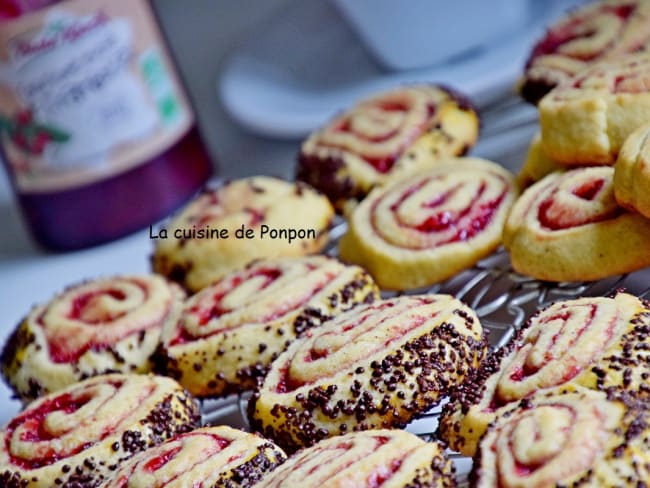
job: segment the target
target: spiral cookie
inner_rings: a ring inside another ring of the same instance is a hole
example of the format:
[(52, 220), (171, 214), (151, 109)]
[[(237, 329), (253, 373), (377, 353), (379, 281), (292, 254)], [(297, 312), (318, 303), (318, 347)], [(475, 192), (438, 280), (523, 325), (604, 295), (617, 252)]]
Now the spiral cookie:
[(613, 167), (592, 167), (551, 174), (527, 189), (514, 205), (504, 228), (503, 243), (510, 253), (513, 268), (520, 273), (542, 280), (565, 281), (594, 280), (621, 273), (630, 272), (650, 265), (650, 221), (640, 215), (627, 211), (618, 205), (614, 197)]
[(325, 193), (340, 211), (347, 200), (360, 200), (374, 186), (385, 181), (390, 175), (402, 174), (429, 167), (441, 158), (463, 154), (475, 143), (478, 136), (479, 124), (478, 117), (465, 98), (443, 87), (422, 85), (397, 88), (365, 100), (338, 116), (326, 126), (315, 132), (304, 142), (300, 151), (297, 178), (311, 184)]
[(414, 288), (439, 282), (472, 265), (495, 249), (500, 244), (503, 225), (516, 193), (512, 175), (498, 164), (475, 158), (460, 158), (444, 161), (434, 167), (375, 189), (352, 213), (349, 223), (349, 230), (340, 243), (340, 256), (346, 261), (357, 263), (369, 270), (381, 288), (396, 289)]
[(324, 438), (352, 431), (403, 426), (414, 416), (430, 407), (463, 381), (469, 371), (477, 366), (485, 351), (481, 325), (473, 310), (447, 294), (398, 297), (358, 307), (335, 318), (318, 328), (310, 329), (273, 362), (264, 382), (248, 404), (252, 427), (290, 451), (313, 444)]
[(559, 163), (549, 158), (543, 151), (540, 134), (536, 134), (531, 142), (524, 162), (517, 176), (517, 182), (521, 188), (525, 188), (540, 180), (549, 174), (558, 171), (563, 171), (571, 168), (570, 167)]
[(574, 76), (598, 61), (623, 57), (638, 50), (647, 50), (650, 45), (650, 4), (645, 0), (604, 0), (587, 5), (574, 11), (552, 26), (543, 38), (537, 42), (527, 62), (521, 90), (522, 95), (526, 100), (535, 103), (557, 84), (566, 83)]
[(298, 256), (319, 252), (327, 242), (329, 229), (334, 213), (329, 201), (313, 189), (302, 183), (291, 183), (274, 178), (259, 176), (234, 181), (218, 189), (206, 192), (192, 202), (160, 233), (152, 260), (154, 270), (178, 282), (191, 291), (197, 291), (233, 271), (242, 267), (254, 259), (269, 257)]
[(542, 145), (547, 156), (561, 163), (577, 165), (613, 164), (626, 138), (640, 126), (650, 120), (650, 53), (643, 53), (601, 62), (578, 74), (568, 82), (559, 85), (541, 100), (539, 104)]
[(0, 432), (0, 486), (11, 488), (67, 486), (96, 486), (123, 462), (134, 454), (162, 442), (171, 437), (197, 427), (199, 422), (198, 408), (190, 396), (172, 379), (155, 376), (114, 374), (94, 377), (34, 401)]
[(242, 270), (228, 275), (189, 299), (178, 321), (163, 332), (162, 346), (156, 356), (161, 371), (178, 379), (191, 393), (202, 397), (223, 395), (231, 392), (254, 388), (259, 378), (263, 377), (269, 364), (300, 334), (339, 313), (361, 303), (369, 303), (379, 297), (378, 289), (367, 272), (356, 266), (346, 266), (332, 258), (315, 256), (303, 258), (264, 260), (256, 261)]
[(69, 288), (52, 299), (49, 303), (35, 307), (11, 335), (0, 357), (3, 374), (18, 396), (27, 401), (47, 393), (58, 390), (87, 377), (110, 372), (146, 372), (150, 370), (149, 358), (156, 348), (164, 325), (174, 322), (181, 308), (184, 294), (179, 287), (156, 275), (118, 276), (89, 281)]
[(625, 142), (620, 152), (615, 166), (614, 177), (614, 192), (617, 202), (622, 206), (650, 218), (650, 171), (650, 143), (648, 139), (650, 132), (650, 124), (645, 124), (634, 132)]
[(639, 397), (648, 397), (650, 390), (645, 382), (650, 375), (650, 312), (647, 304), (629, 294), (619, 293), (613, 298), (585, 298), (555, 303), (532, 317), (509, 344), (491, 355), (482, 363), (474, 378), (456, 390), (450, 403), (445, 406), (440, 422), (440, 434), (453, 448), (467, 455), (473, 455), (478, 440), (498, 412), (543, 389), (570, 384), (577, 384), (594, 389), (614, 388), (628, 391)]
[(437, 443), (427, 443), (412, 434), (398, 430), (374, 430), (372, 431), (351, 433), (324, 440), (313, 446), (298, 453), (273, 472), (263, 478), (256, 488), (290, 488), (299, 486), (303, 488), (338, 487), (374, 487), (391, 488), (414, 487), (456, 487), (453, 466)]
[(196, 487), (249, 487), (254, 485), (265, 473), (269, 472), (285, 460), (286, 456), (278, 447), (258, 436), (225, 426), (201, 428), (178, 436), (160, 445), (138, 454), (122, 465), (113, 478), (102, 484), (100, 488), (173, 488)]
[(580, 389), (576, 392), (541, 394), (521, 403), (520, 407), (502, 414), (492, 423), (481, 441), (470, 478), (472, 488), (538, 488), (556, 486), (612, 488), (646, 486), (650, 477), (650, 431), (647, 405), (642, 405), (628, 398), (609, 398), (604, 393)]

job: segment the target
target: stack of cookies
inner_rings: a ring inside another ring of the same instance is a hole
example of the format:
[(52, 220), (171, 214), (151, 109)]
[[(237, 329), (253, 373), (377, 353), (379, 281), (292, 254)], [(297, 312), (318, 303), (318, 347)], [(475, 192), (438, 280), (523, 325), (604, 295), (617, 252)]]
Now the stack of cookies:
[(538, 105), (540, 131), (531, 144), (527, 159), (519, 175), (519, 183), (529, 187), (515, 205), (506, 225), (503, 239), (504, 245), (510, 252), (514, 269), (523, 274), (547, 281), (572, 281), (593, 280), (637, 270), (650, 265), (650, 249), (646, 244), (650, 236), (649, 212), (644, 202), (649, 184), (645, 160), (645, 143), (650, 127), (650, 57), (646, 50), (650, 45), (650, 2), (607, 0), (590, 4), (573, 12), (550, 28), (545, 38), (537, 44), (528, 62), (521, 88), (524, 97)]

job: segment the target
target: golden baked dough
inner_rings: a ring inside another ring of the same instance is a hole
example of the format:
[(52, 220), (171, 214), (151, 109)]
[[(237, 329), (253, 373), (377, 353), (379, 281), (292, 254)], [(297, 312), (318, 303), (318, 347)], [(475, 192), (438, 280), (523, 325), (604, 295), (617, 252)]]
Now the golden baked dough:
[(379, 291), (369, 274), (357, 266), (347, 266), (334, 259), (322, 256), (274, 259), (255, 261), (242, 270), (231, 273), (192, 297), (187, 301), (179, 320), (167, 327), (163, 333), (161, 348), (156, 355), (159, 370), (174, 377), (193, 394), (202, 397), (217, 396), (253, 388), (264, 375), (270, 363), (301, 333), (360, 303), (370, 303), (379, 297)]
[(271, 177), (257, 176), (233, 181), (215, 190), (205, 192), (185, 207), (159, 235), (167, 235), (158, 239), (152, 260), (154, 270), (178, 282), (188, 289), (195, 292), (255, 259), (269, 257), (282, 257), (301, 256), (318, 252), (327, 244), (328, 231), (334, 216), (334, 210), (326, 198), (304, 183), (292, 183)]
[(650, 124), (645, 124), (632, 133), (623, 145), (614, 168), (614, 192), (617, 202), (622, 206), (650, 218), (650, 143), (648, 139), (650, 132)]
[(599, 390), (615, 389), (628, 391), (640, 397), (648, 397), (650, 392), (645, 379), (650, 376), (650, 337), (647, 332), (650, 322), (650, 311), (648, 304), (629, 294), (619, 292), (614, 298), (584, 298), (556, 303), (531, 317), (510, 343), (488, 357), (482, 364), (474, 377), (455, 392), (452, 401), (444, 407), (440, 423), (439, 433), (453, 448), (467, 455), (473, 455), (479, 439), (498, 413), (543, 389), (576, 384)]
[(634, 271), (650, 265), (650, 221), (638, 214), (627, 211), (618, 205), (614, 197), (613, 167), (592, 167), (551, 174), (527, 189), (515, 203), (504, 227), (503, 244), (509, 252), (513, 268), (520, 273), (542, 280), (561, 282), (566, 281), (595, 280), (612, 275)]
[(474, 311), (450, 295), (420, 295), (399, 297), (359, 306), (316, 328), (309, 329), (273, 362), (264, 382), (249, 403), (249, 415), (252, 427), (288, 451), (312, 445), (322, 439), (352, 431), (403, 426), (419, 413), (434, 405), (464, 380), (469, 371), (477, 367), (485, 352), (482, 327)]
[(36, 400), (8, 423), (0, 433), (0, 486), (11, 488), (51, 488), (55, 486), (96, 486), (118, 468), (121, 463), (135, 454), (175, 436), (198, 427), (200, 416), (195, 402), (173, 379), (155, 376), (114, 374), (94, 377)]
[(453, 466), (438, 443), (424, 441), (412, 434), (398, 430), (374, 430), (370, 431), (350, 433), (330, 439), (323, 440), (314, 446), (299, 452), (274, 471), (263, 478), (256, 488), (300, 488), (371, 487), (394, 488), (413, 487), (450, 488), (456, 486)]
[(559, 163), (546, 156), (542, 147), (540, 134), (538, 132), (534, 137), (530, 144), (524, 163), (520, 169), (516, 180), (520, 188), (526, 188), (550, 174), (557, 171), (563, 171), (571, 168), (570, 166)]
[(28, 401), (44, 394), (58, 390), (87, 377), (111, 372), (144, 373), (150, 370), (149, 358), (158, 344), (161, 332), (165, 324), (175, 322), (185, 295), (179, 286), (157, 275), (119, 276), (96, 279), (70, 287), (45, 304), (36, 306), (13, 332), (5, 346), (1, 357), (2, 371), (7, 381), (22, 400)]
[(650, 120), (650, 53), (641, 53), (601, 62), (579, 73), (568, 82), (560, 84), (545, 96), (539, 104), (542, 145), (547, 156), (561, 163), (579, 165), (613, 164), (626, 138), (637, 128)]
[(201, 428), (175, 437), (156, 447), (151, 448), (133, 457), (122, 465), (112, 478), (106, 481), (100, 488), (174, 488), (197, 487), (251, 487), (266, 473), (271, 471), (286, 459), (286, 455), (274, 444), (256, 435), (225, 426)]
[(648, 406), (627, 397), (610, 398), (604, 393), (581, 389), (574, 391), (558, 391), (536, 395), (516, 408), (502, 414), (492, 423), (481, 441), (470, 478), (475, 488), (541, 488), (561, 486), (566, 487), (616, 488), (627, 487), (634, 488), (646, 486), (650, 478), (650, 422)]
[(343, 260), (359, 264), (368, 270), (382, 289), (409, 289), (437, 283), (471, 266), (494, 250), (500, 244), (503, 226), (509, 209), (516, 197), (516, 190), (512, 175), (498, 164), (476, 158), (459, 158), (446, 160), (431, 168), (376, 188), (350, 215), (348, 233), (341, 238), (339, 252)]
[(327, 125), (311, 134), (303, 144), (300, 151), (297, 178), (311, 184), (326, 194), (339, 210), (343, 209), (348, 200), (360, 200), (376, 185), (395, 175), (403, 175), (432, 166), (442, 158), (464, 154), (477, 140), (479, 128), (479, 120), (475, 111), (464, 97), (446, 88), (432, 85), (412, 85), (398, 88), (379, 94), (364, 100), (338, 116)]
[(595, 63), (604, 59), (618, 59), (642, 49), (647, 50), (650, 45), (650, 3), (646, 0), (600, 0), (583, 6), (572, 11), (550, 27), (544, 37), (537, 42), (527, 62), (521, 89), (522, 97), (533, 103), (537, 103), (541, 97), (558, 84), (565, 83), (578, 73)]

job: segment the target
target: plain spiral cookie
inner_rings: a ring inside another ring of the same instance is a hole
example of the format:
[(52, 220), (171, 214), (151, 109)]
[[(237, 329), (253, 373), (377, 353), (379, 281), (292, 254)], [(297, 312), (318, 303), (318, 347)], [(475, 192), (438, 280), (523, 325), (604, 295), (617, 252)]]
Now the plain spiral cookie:
[(556, 87), (540, 101), (539, 106), (542, 145), (547, 156), (561, 163), (577, 165), (613, 164), (626, 138), (637, 128), (650, 120), (650, 53), (641, 53), (601, 62), (577, 74), (574, 78)]
[(583, 298), (562, 302), (557, 302), (531, 317), (513, 340), (501, 349), (489, 355), (473, 377), (452, 394), (452, 401), (444, 407), (440, 423), (439, 434), (456, 450), (468, 455), (474, 454), (478, 440), (498, 413), (533, 395), (540, 390), (569, 385), (579, 385), (598, 390), (616, 389), (626, 391), (636, 396), (648, 398), (650, 389), (646, 383), (650, 373), (650, 310), (647, 303), (627, 293), (618, 293), (614, 298)]
[(371, 431), (350, 433), (321, 441), (314, 446), (299, 452), (274, 471), (263, 478), (256, 488), (278, 488), (367, 487), (397, 488), (412, 487), (452, 488), (456, 486), (452, 463), (445, 455), (438, 443), (424, 441), (412, 434), (398, 430), (375, 430)]
[(326, 245), (334, 211), (327, 198), (304, 183), (293, 183), (266, 176), (256, 176), (233, 181), (217, 189), (205, 192), (187, 205), (170, 223), (164, 231), (165, 238), (158, 238), (152, 261), (154, 271), (182, 284), (187, 289), (195, 292), (255, 259), (270, 257), (297, 257), (318, 252)]
[(439, 401), (465, 379), (469, 371), (477, 367), (485, 352), (482, 327), (474, 311), (450, 295), (424, 295), (399, 297), (357, 307), (316, 328), (310, 329), (274, 361), (263, 383), (249, 403), (249, 417), (253, 428), (289, 451), (312, 445), (322, 439), (347, 432), (380, 428), (402, 427), (416, 415)]
[(6, 343), (0, 359), (4, 376), (19, 397), (25, 401), (62, 388), (87, 377), (110, 372), (141, 373), (150, 371), (149, 358), (158, 345), (161, 332), (165, 324), (174, 322), (182, 306), (184, 294), (180, 287), (155, 274), (138, 276), (117, 276), (92, 280), (68, 288), (45, 304), (36, 306), (18, 326)]
[(650, 124), (645, 124), (632, 133), (623, 145), (614, 168), (614, 191), (617, 202), (622, 206), (650, 218), (650, 143), (648, 139), (650, 132)]
[(520, 88), (523, 98), (535, 104), (540, 98), (558, 84), (565, 83), (577, 74), (595, 63), (604, 59), (613, 59), (620, 58), (640, 50), (647, 50), (650, 45), (650, 4), (645, 0), (606, 0), (591, 3), (575, 10), (551, 26), (543, 38), (536, 43), (526, 65), (523, 81)]
[(7, 488), (50, 488), (54, 486), (96, 486), (111, 475), (128, 457), (199, 426), (199, 411), (193, 399), (172, 379), (154, 376), (114, 374), (94, 377), (34, 401), (23, 411), (11, 420), (0, 432), (0, 486)]
[(156, 447), (151, 448), (133, 457), (124, 463), (111, 479), (102, 484), (100, 488), (174, 488), (197, 487), (252, 487), (266, 473), (270, 472), (286, 459), (286, 455), (274, 444), (258, 436), (225, 426), (217, 426), (198, 429), (175, 437)]
[(650, 479), (650, 431), (647, 405), (626, 397), (608, 397), (605, 393), (580, 389), (566, 392), (560, 391), (541, 394), (522, 402), (519, 407), (500, 414), (490, 426), (481, 441), (470, 477), (470, 485), (474, 488), (540, 488), (561, 486), (565, 487), (632, 488), (645, 487)]
[(369, 274), (357, 266), (347, 266), (334, 259), (323, 256), (261, 260), (253, 262), (244, 269), (230, 274), (188, 299), (178, 320), (167, 327), (162, 336), (161, 346), (155, 357), (159, 371), (174, 377), (194, 395), (202, 397), (217, 396), (254, 388), (265, 373), (269, 365), (294, 339), (307, 330), (360, 303), (370, 303), (379, 297), (379, 291)]
[(355, 208), (349, 219), (349, 229), (340, 242), (339, 252), (343, 260), (361, 265), (369, 271), (381, 288), (403, 290), (437, 283), (471, 266), (497, 248), (500, 243), (504, 222), (517, 193), (512, 175), (498, 164), (476, 158), (460, 158), (443, 161), (434, 167), (377, 188)]
[(553, 173), (528, 188), (514, 204), (504, 227), (503, 240), (504, 247), (509, 251), (513, 268), (518, 272), (538, 279), (558, 282), (569, 281), (595, 280), (609, 276), (633, 271), (650, 265), (650, 220), (619, 206), (614, 197), (614, 167), (592, 167), (575, 169), (564, 173)]
[(434, 165), (440, 159), (464, 154), (477, 140), (479, 128), (478, 116), (465, 98), (446, 88), (432, 85), (412, 85), (394, 89), (366, 99), (341, 114), (324, 127), (312, 133), (302, 145), (299, 156), (297, 178), (311, 184), (326, 194), (338, 209), (342, 210), (347, 200), (361, 200), (375, 185), (383, 183), (389, 176), (408, 173)]

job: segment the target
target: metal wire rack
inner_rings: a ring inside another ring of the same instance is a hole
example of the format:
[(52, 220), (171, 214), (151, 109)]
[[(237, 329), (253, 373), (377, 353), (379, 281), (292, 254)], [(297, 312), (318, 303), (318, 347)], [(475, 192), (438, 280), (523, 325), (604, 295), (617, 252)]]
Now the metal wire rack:
[[(496, 349), (506, 344), (526, 319), (536, 311), (556, 301), (588, 296), (608, 296), (621, 288), (644, 299), (650, 297), (650, 269), (643, 270), (628, 274), (614, 276), (594, 282), (559, 283), (539, 281), (519, 274), (512, 270), (508, 254), (501, 248), (471, 268), (440, 284), (430, 287), (411, 290), (404, 292), (385, 292), (381, 294), (386, 298), (400, 294), (451, 293), (475, 310), (484, 328), (488, 330), (490, 347)], [(536, 114), (527, 106), (510, 98), (504, 103), (490, 109), (483, 119), (485, 125), (490, 122), (489, 129), (483, 133), (488, 145), (508, 130), (515, 131), (536, 124)], [(248, 427), (246, 416), (246, 407), (250, 394), (246, 393), (217, 400), (206, 400), (202, 402), (203, 423), (208, 424), (226, 424), (244, 429)], [(407, 430), (428, 441), (434, 440), (442, 404), (421, 415), (407, 426)], [(448, 452), (457, 468), (459, 487), (467, 486), (467, 476), (471, 468), (471, 460), (457, 453)], [(342, 219), (337, 221), (331, 231), (331, 241), (325, 253), (336, 257), (339, 238), (346, 232), (346, 224)]]

